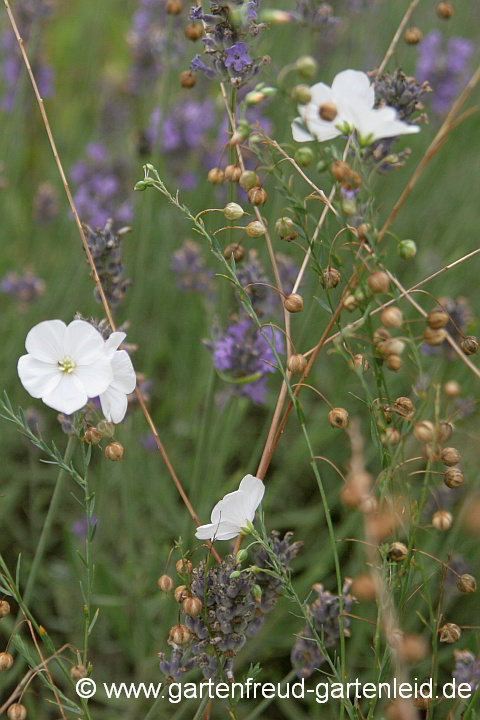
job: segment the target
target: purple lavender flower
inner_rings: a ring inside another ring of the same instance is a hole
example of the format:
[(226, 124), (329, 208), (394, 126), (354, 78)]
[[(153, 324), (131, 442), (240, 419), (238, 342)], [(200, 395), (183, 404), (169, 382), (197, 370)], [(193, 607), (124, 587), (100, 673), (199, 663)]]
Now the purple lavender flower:
[[(115, 232), (112, 226), (112, 220), (108, 219), (103, 228), (92, 229), (89, 225), (84, 224), (84, 228), (88, 245), (94, 259), (104, 292), (109, 303), (113, 307), (117, 306), (124, 298), (131, 284), (131, 280), (125, 277), (125, 270), (123, 262), (123, 236), (130, 228), (122, 228)], [(96, 287), (93, 295), (99, 304), (103, 303)]]
[(19, 311), (22, 312), (26, 310), (27, 305), (42, 296), (45, 292), (46, 286), (45, 282), (34, 274), (32, 270), (26, 270), (22, 275), (12, 272), (7, 273), (0, 281), (0, 293), (8, 294), (16, 299), (19, 304)]
[(172, 257), (171, 266), (172, 271), (177, 275), (177, 287), (182, 290), (188, 290), (202, 293), (206, 293), (211, 296), (214, 292), (213, 277), (214, 279), (214, 271), (206, 268), (205, 259), (202, 253), (201, 246), (197, 243), (187, 238), (179, 249), (173, 253)]
[(480, 687), (480, 659), (475, 657), (473, 653), (467, 650), (455, 650), (454, 655), (456, 662), (455, 669), (452, 675), (457, 681), (458, 684), (463, 683), (469, 684), (472, 691), (473, 692)]
[(326, 2), (318, 2), (318, 0), (297, 0), (296, 5), (296, 10), (290, 13), (292, 20), (296, 21), (314, 28), (317, 30), (327, 28), (340, 22), (340, 18), (334, 16), (332, 6)]
[(248, 54), (249, 47), (247, 43), (243, 42), (239, 42), (232, 46), (226, 50), (226, 58), (224, 62), (226, 68), (233, 67), (236, 72), (243, 72), (245, 68), (251, 65), (252, 61)]
[[(72, 531), (78, 540), (83, 540), (86, 538), (88, 530), (88, 522), (85, 516), (75, 521), (72, 525)], [(90, 527), (92, 528), (97, 525), (98, 519), (94, 514), (90, 520)]]

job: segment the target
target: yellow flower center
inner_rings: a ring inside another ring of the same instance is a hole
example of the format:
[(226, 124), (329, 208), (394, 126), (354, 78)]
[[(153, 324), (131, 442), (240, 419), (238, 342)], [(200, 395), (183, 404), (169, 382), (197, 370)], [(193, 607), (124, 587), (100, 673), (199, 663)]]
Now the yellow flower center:
[(71, 374), (74, 370), (76, 366), (75, 362), (69, 358), (65, 358), (63, 361), (59, 361), (58, 363), (58, 367), (60, 371), (67, 374)]

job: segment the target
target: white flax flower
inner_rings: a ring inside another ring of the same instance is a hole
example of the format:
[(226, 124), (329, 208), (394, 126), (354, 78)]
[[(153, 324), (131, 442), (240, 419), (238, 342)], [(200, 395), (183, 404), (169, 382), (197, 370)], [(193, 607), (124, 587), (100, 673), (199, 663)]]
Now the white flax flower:
[(211, 513), (211, 523), (197, 527), (196, 537), (203, 540), (230, 540), (241, 534), (243, 529), (253, 522), (256, 510), (262, 501), (265, 490), (262, 480), (251, 475), (247, 475), (242, 480), (238, 490), (227, 494), (223, 499), (216, 504)]
[(105, 352), (111, 364), (113, 378), (105, 391), (100, 394), (100, 401), (103, 413), (106, 419), (116, 424), (122, 421), (127, 411), (128, 401), (127, 395), (135, 390), (136, 382), (136, 375), (130, 357), (126, 351), (117, 349), (127, 335), (122, 332), (113, 332), (108, 338), (105, 344)]
[(69, 415), (83, 407), (89, 398), (96, 397), (105, 391), (113, 380), (113, 375), (111, 359), (105, 351), (105, 342), (102, 336), (92, 325), (82, 320), (74, 320), (67, 326), (62, 320), (52, 320), (42, 322), (33, 327), (27, 335), (25, 346), (28, 354), (19, 358), (17, 369), (22, 384), (32, 397), (41, 398), (46, 405), (58, 411)]

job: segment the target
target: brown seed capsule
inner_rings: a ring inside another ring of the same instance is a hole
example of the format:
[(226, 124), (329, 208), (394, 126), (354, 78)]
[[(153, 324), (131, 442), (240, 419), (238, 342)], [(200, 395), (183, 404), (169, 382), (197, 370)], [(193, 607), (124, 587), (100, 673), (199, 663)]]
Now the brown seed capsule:
[(328, 266), (323, 272), (321, 278), (320, 278), (323, 286), (328, 289), (332, 289), (336, 287), (339, 283), (341, 279), (341, 275), (339, 271), (335, 268)]
[(401, 328), (403, 325), (404, 319), (402, 311), (396, 307), (387, 307), (381, 314), (380, 318), (382, 323), (385, 327), (394, 328)]
[(215, 167), (208, 172), (207, 178), (210, 183), (214, 184), (223, 184), (225, 175), (224, 172), (221, 168)]
[(468, 574), (462, 574), (457, 580), (456, 584), (459, 591), (466, 594), (470, 594), (475, 593), (477, 588), (475, 579), (472, 575)]
[(370, 366), (365, 356), (361, 354), (355, 354), (349, 364), (352, 369), (358, 370), (363, 373), (367, 372)]
[(412, 414), (414, 410), (413, 404), (410, 398), (402, 396), (396, 399), (394, 404), (395, 406), (395, 410), (399, 411), (401, 414), (408, 415)]
[(389, 631), (386, 638), (389, 645), (391, 647), (398, 650), (402, 645), (405, 639), (405, 633), (399, 628), (394, 628)]
[(119, 442), (112, 442), (105, 447), (104, 454), (106, 458), (112, 461), (121, 461), (124, 456), (124, 446)]
[(371, 601), (375, 599), (376, 595), (376, 585), (373, 576), (369, 573), (362, 573), (353, 578), (352, 589), (352, 594), (358, 601)]
[(446, 382), (443, 389), (446, 396), (450, 399), (454, 399), (461, 394), (461, 386), (456, 380), (451, 380)]
[(186, 26), (185, 30), (185, 34), (187, 38), (193, 41), (200, 39), (203, 35), (203, 27), (201, 23), (191, 23)]
[(202, 601), (197, 597), (190, 597), (185, 599), (182, 606), (184, 612), (191, 617), (195, 617), (200, 614), (203, 608)]
[(398, 355), (394, 354), (390, 354), (387, 358), (387, 368), (393, 371), (397, 371), (401, 369), (403, 365), (403, 361), (401, 357)]
[(405, 343), (401, 340), (397, 338), (391, 338), (387, 340), (379, 345), (378, 348), (383, 356), (387, 357), (391, 355), (401, 355), (405, 348)]
[(196, 75), (194, 71), (190, 70), (186, 70), (181, 72), (179, 77), (180, 85), (184, 88), (189, 89), (195, 86), (196, 82)]
[(167, 0), (166, 8), (168, 14), (175, 15), (180, 15), (183, 10), (184, 5), (182, 0)]
[(11, 609), (9, 604), (7, 600), (4, 600), (0, 601), (0, 618), (2, 618), (9, 614)]
[(182, 604), (186, 598), (190, 597), (190, 593), (186, 585), (180, 585), (175, 589), (174, 594), (175, 601), (180, 604)]
[(417, 440), (423, 443), (430, 442), (435, 439), (435, 427), (433, 423), (427, 420), (416, 422), (414, 429), (414, 434)]
[(343, 299), (343, 304), (346, 309), (351, 312), (353, 312), (357, 307), (357, 302), (355, 296), (351, 294), (347, 294)]
[(408, 554), (408, 548), (404, 543), (400, 542), (393, 542), (390, 546), (388, 553), (388, 559), (392, 562), (396, 563), (401, 562), (407, 558)]
[(89, 427), (85, 432), (84, 437), (85, 441), (90, 444), (98, 444), (101, 440), (102, 436), (98, 431), (96, 427)]
[(396, 429), (391, 427), (387, 427), (386, 431), (381, 437), (381, 442), (383, 446), (391, 446), (396, 445), (401, 441), (401, 436), (400, 432)]
[(368, 283), (370, 290), (374, 293), (384, 293), (388, 292), (389, 286), (389, 278), (386, 272), (382, 271), (376, 271), (371, 274), (368, 279)]
[(402, 660), (407, 663), (418, 663), (426, 657), (429, 649), (428, 645), (422, 636), (414, 633), (405, 636), (404, 640), (398, 650), (398, 653)]
[(12, 655), (7, 652), (1, 652), (0, 655), (0, 672), (2, 672), (10, 669), (13, 665), (13, 659)]
[(233, 254), (235, 262), (240, 262), (244, 257), (245, 252), (243, 246), (239, 244), (229, 244), (225, 249), (223, 254), (224, 254), (225, 259), (230, 260)]
[(437, 329), (433, 329), (427, 326), (424, 331), (424, 340), (428, 346), (436, 346), (440, 345), (445, 341), (447, 334), (446, 330), (443, 328)]
[(423, 34), (421, 30), (417, 27), (410, 27), (405, 31), (404, 35), (404, 39), (407, 44), (411, 45), (415, 45), (419, 43), (423, 38)]
[(303, 311), (304, 307), (304, 304), (302, 296), (296, 293), (294, 293), (287, 296), (284, 301), (284, 306), (287, 311), (291, 313), (297, 313)]
[(461, 458), (460, 454), (456, 448), (451, 447), (447, 447), (442, 450), (441, 459), (444, 464), (450, 467), (458, 464)]
[(453, 426), (450, 422), (444, 421), (439, 422), (438, 435), (438, 439), (440, 442), (444, 442), (448, 441), (451, 437), (453, 433)]
[(83, 665), (79, 664), (72, 666), (72, 667), (70, 671), (71, 678), (76, 681), (77, 681), (86, 677), (87, 675), (87, 671), (86, 669)]
[(430, 328), (435, 329), (439, 329), (443, 328), (448, 324), (449, 318), (448, 314), (444, 310), (440, 308), (435, 308), (428, 313), (427, 319), (427, 323)]
[(449, 530), (451, 526), (453, 521), (453, 517), (451, 513), (444, 510), (440, 510), (435, 512), (432, 518), (432, 524), (434, 528), (440, 531), (444, 531)]
[(181, 646), (186, 644), (190, 641), (191, 637), (190, 631), (186, 626), (182, 624), (178, 624), (170, 629), (169, 636), (169, 642), (170, 642), (178, 646)]
[(172, 589), (173, 585), (173, 581), (171, 577), (167, 574), (163, 574), (163, 575), (159, 577), (157, 581), (157, 585), (162, 592), (167, 593)]
[(440, 461), (441, 457), (441, 446), (434, 442), (430, 442), (425, 444), (422, 448), (421, 452), (424, 459), (429, 462), (436, 462)]
[(330, 170), (334, 179), (338, 181), (343, 183), (347, 181), (350, 177), (352, 172), (350, 167), (347, 162), (339, 161), (335, 161), (330, 165)]
[(25, 706), (19, 703), (15, 703), (10, 705), (7, 711), (7, 715), (10, 720), (24, 720), (27, 716), (27, 710)]
[[(344, 189), (356, 189), (360, 187), (361, 183), (361, 175), (355, 171), (351, 171), (349, 176), (347, 180), (343, 184)], [(345, 207), (344, 210), (345, 212)]]
[(460, 639), (461, 635), (461, 630), (456, 624), (452, 623), (446, 623), (440, 630), (440, 642), (448, 643), (451, 644), (456, 642)]
[(370, 224), (364, 223), (363, 223), (358, 226), (357, 231), (357, 236), (360, 240), (364, 240), (368, 238), (368, 233), (370, 230)]
[(446, 486), (453, 489), (463, 485), (464, 481), (464, 473), (460, 469), (455, 467), (452, 467), (447, 469), (444, 474), (444, 482)]
[(246, 234), (251, 238), (256, 239), (265, 235), (266, 229), (263, 223), (257, 220), (258, 221), (253, 221), (249, 223), (246, 227)]
[(438, 3), (436, 7), (436, 12), (439, 18), (447, 20), (450, 19), (455, 13), (455, 9), (453, 5), (449, 2), (444, 1)]
[(307, 359), (303, 354), (297, 353), (292, 355), (289, 359), (287, 363), (287, 367), (289, 371), (296, 375), (302, 375), (308, 363)]
[(268, 195), (266, 191), (261, 187), (256, 186), (252, 188), (252, 189), (248, 191), (248, 199), (251, 204), (255, 206), (260, 206), (266, 203), (268, 199)]
[(259, 177), (258, 177), (254, 171), (244, 171), (241, 175), (239, 181), (240, 186), (247, 192), (259, 185), (260, 181)]
[(176, 562), (176, 572), (181, 575), (190, 574), (193, 568), (192, 562), (184, 558), (182, 558)]
[(332, 409), (328, 414), (328, 421), (331, 426), (337, 428), (346, 428), (348, 424), (349, 416), (348, 412), (344, 408), (338, 407)]
[(328, 101), (320, 106), (319, 110), (319, 114), (320, 118), (326, 121), (330, 122), (334, 120), (338, 113), (336, 105), (332, 101)]
[(227, 165), (225, 169), (225, 179), (230, 182), (238, 183), (242, 174), (242, 171), (240, 167), (235, 165)]
[(479, 344), (475, 336), (466, 336), (461, 342), (460, 344), (463, 351), (466, 355), (471, 355), (477, 353)]
[(383, 327), (379, 327), (378, 329), (374, 331), (373, 336), (373, 342), (376, 347), (378, 347), (391, 338), (391, 334), (387, 329)]
[(378, 508), (378, 504), (377, 500), (374, 496), (370, 495), (369, 496), (363, 497), (358, 505), (359, 511), (365, 515), (371, 515), (376, 512)]

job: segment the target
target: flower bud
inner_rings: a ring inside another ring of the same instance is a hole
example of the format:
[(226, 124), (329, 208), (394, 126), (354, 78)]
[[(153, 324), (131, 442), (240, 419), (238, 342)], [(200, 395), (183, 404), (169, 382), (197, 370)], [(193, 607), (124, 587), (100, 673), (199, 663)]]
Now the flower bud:
[(258, 584), (254, 584), (252, 587), (251, 592), (254, 599), (258, 604), (261, 600), (262, 596), (262, 592), (261, 588)]
[(187, 558), (182, 558), (176, 562), (176, 572), (180, 575), (191, 574), (193, 567), (192, 562), (186, 559)]
[(262, 222), (258, 221), (253, 221), (249, 223), (246, 227), (246, 234), (251, 238), (255, 239), (261, 237), (266, 233), (266, 229)]
[(225, 178), (224, 172), (221, 168), (215, 167), (208, 172), (207, 178), (210, 183), (214, 184), (222, 184), (224, 181), (224, 176)]
[(437, 4), (436, 9), (437, 16), (443, 19), (447, 20), (451, 18), (455, 13), (455, 9), (451, 2), (442, 1)]
[(186, 644), (190, 641), (191, 637), (190, 631), (186, 626), (182, 624), (178, 624), (170, 629), (169, 636), (169, 641), (175, 645), (182, 646)]
[(259, 206), (264, 204), (267, 202), (268, 196), (267, 192), (261, 187), (256, 186), (248, 191), (248, 199), (251, 204), (255, 206)]
[(200, 39), (203, 35), (203, 27), (201, 23), (191, 23), (186, 26), (185, 30), (185, 34), (187, 38), (193, 41)]
[(452, 644), (456, 642), (460, 639), (461, 635), (461, 630), (456, 624), (452, 623), (446, 623), (440, 630), (440, 642)]
[(180, 15), (183, 10), (184, 5), (182, 0), (167, 0), (166, 7), (168, 14), (175, 15)]
[(440, 531), (444, 531), (449, 530), (451, 526), (453, 521), (453, 517), (451, 513), (444, 510), (440, 510), (435, 512), (432, 518), (432, 524), (434, 528)]
[(435, 329), (440, 329), (444, 327), (448, 324), (449, 318), (448, 314), (443, 309), (438, 307), (429, 312), (427, 316), (427, 323), (430, 328)]
[(98, 444), (101, 440), (102, 436), (96, 427), (89, 427), (85, 432), (84, 437), (85, 441), (90, 444)]
[(457, 449), (452, 447), (447, 447), (442, 450), (441, 458), (444, 465), (451, 467), (456, 465), (460, 462), (461, 456)]
[(171, 577), (167, 574), (163, 574), (163, 575), (159, 577), (157, 581), (157, 585), (162, 592), (167, 593), (172, 589), (173, 585), (173, 581)]
[(413, 413), (414, 409), (413, 403), (410, 398), (401, 396), (395, 400), (395, 409), (403, 415), (409, 415)]
[(296, 70), (298, 74), (307, 79), (312, 78), (316, 73), (318, 69), (318, 63), (313, 57), (309, 56), (302, 56), (296, 61), (295, 66)]
[(190, 70), (186, 70), (181, 72), (179, 77), (180, 85), (184, 88), (189, 89), (195, 86), (196, 82), (196, 75), (194, 71)]
[(444, 442), (448, 441), (451, 437), (453, 433), (453, 426), (450, 422), (444, 421), (439, 422), (438, 435), (438, 439), (440, 442)]
[(381, 314), (381, 320), (382, 324), (386, 327), (393, 328), (402, 328), (404, 320), (402, 311), (396, 307), (387, 307)]
[(240, 167), (235, 165), (227, 165), (224, 172), (225, 179), (230, 182), (234, 182), (238, 183), (242, 174), (242, 171)]
[(475, 336), (466, 336), (461, 342), (460, 344), (463, 351), (466, 355), (471, 355), (477, 353), (479, 344)]
[(386, 431), (381, 437), (381, 442), (383, 446), (392, 446), (396, 445), (400, 442), (401, 438), (401, 433), (396, 429), (391, 427), (387, 427)]
[(475, 593), (477, 588), (475, 579), (472, 575), (468, 574), (462, 574), (457, 580), (456, 584), (459, 591), (466, 594), (470, 594)]
[(407, 44), (411, 45), (415, 45), (419, 43), (423, 38), (423, 34), (421, 30), (417, 27), (410, 27), (405, 31), (404, 35), (404, 39)]
[(242, 549), (237, 552), (235, 560), (239, 564), (246, 560), (248, 556), (248, 552), (246, 549)]
[(329, 266), (323, 270), (322, 276), (319, 276), (323, 286), (328, 289), (332, 289), (336, 287), (339, 283), (341, 279), (341, 275), (339, 271), (335, 268)]
[(9, 602), (5, 600), (1, 600), (0, 603), (0, 618), (2, 618), (9, 614), (11, 609)]
[(134, 189), (136, 191), (145, 191), (147, 188), (148, 186), (142, 179), (135, 184)]
[(424, 339), (427, 345), (432, 346), (436, 346), (441, 345), (445, 341), (447, 333), (444, 328), (437, 329), (433, 329), (427, 326), (424, 331)]
[(328, 101), (320, 106), (319, 110), (319, 114), (320, 118), (326, 121), (331, 122), (337, 117), (338, 111), (336, 105), (332, 101)]
[(393, 542), (390, 546), (388, 553), (388, 559), (392, 562), (396, 563), (401, 562), (407, 558), (408, 554), (408, 548), (404, 543), (400, 542)]
[(452, 467), (447, 469), (444, 474), (444, 482), (446, 486), (453, 489), (463, 485), (464, 481), (464, 474), (458, 467)]
[(201, 613), (203, 606), (201, 599), (197, 597), (189, 597), (184, 600), (182, 607), (184, 612), (191, 617), (195, 617)]
[(372, 339), (373, 339), (373, 344), (378, 348), (382, 346), (385, 342), (391, 338), (391, 334), (387, 329), (383, 327), (379, 327), (378, 329), (374, 331)]
[(122, 461), (124, 454), (124, 446), (119, 442), (113, 442), (108, 444), (105, 448), (104, 453), (106, 458), (112, 461)]
[(253, 106), (258, 104), (266, 98), (263, 92), (256, 90), (252, 91), (248, 92), (245, 96), (244, 100), (247, 106)]
[(424, 459), (429, 462), (438, 462), (441, 458), (441, 446), (434, 442), (429, 442), (424, 445), (421, 452)]
[(301, 105), (307, 104), (311, 101), (312, 97), (310, 88), (304, 84), (299, 84), (294, 87), (291, 92), (292, 98), (295, 102)]
[(111, 422), (103, 419), (98, 422), (96, 429), (101, 436), (105, 438), (109, 438), (114, 436), (115, 429), (115, 425)]
[(242, 245), (233, 243), (227, 246), (224, 251), (224, 255), (225, 259), (230, 260), (233, 254), (235, 262), (240, 262), (244, 257), (244, 249)]
[(416, 423), (414, 427), (414, 434), (417, 440), (423, 443), (431, 442), (435, 437), (435, 427), (431, 421), (425, 420)]
[(175, 589), (174, 594), (175, 601), (180, 604), (183, 604), (184, 600), (190, 597), (190, 593), (186, 585), (180, 585)]
[(302, 296), (296, 293), (288, 295), (285, 299), (284, 304), (285, 309), (291, 313), (297, 313), (303, 311), (304, 307), (304, 304)]
[(328, 414), (328, 421), (331, 426), (337, 428), (346, 428), (348, 424), (349, 416), (348, 412), (344, 408), (338, 407), (332, 409)]
[(335, 160), (331, 165), (330, 168), (331, 173), (335, 180), (343, 183), (347, 181), (350, 177), (352, 172), (350, 167), (347, 162)]
[(298, 353), (292, 355), (289, 359), (287, 363), (287, 367), (289, 371), (296, 375), (302, 375), (308, 363), (307, 358), (302, 354)]
[(72, 667), (70, 671), (71, 678), (76, 681), (77, 681), (86, 677), (87, 675), (87, 670), (84, 665), (79, 664), (72, 666)]
[(407, 239), (399, 242), (397, 246), (397, 253), (402, 259), (409, 260), (414, 259), (417, 253), (417, 248), (416, 243), (412, 240)]
[(229, 577), (232, 579), (234, 579), (240, 577), (241, 573), (242, 572), (237, 570), (232, 572)]
[(313, 151), (309, 146), (305, 146), (300, 148), (295, 152), (294, 159), (297, 164), (302, 167), (306, 167), (310, 166), (313, 162), (315, 156)]
[(349, 364), (351, 368), (362, 372), (363, 373), (367, 372), (370, 366), (365, 356), (361, 354), (356, 354), (352, 359)]
[(454, 399), (461, 394), (461, 387), (459, 383), (455, 380), (451, 380), (446, 382), (443, 388), (445, 395), (450, 399)]
[(376, 271), (371, 274), (368, 279), (368, 284), (370, 289), (374, 294), (379, 293), (387, 293), (389, 288), (389, 278), (386, 272), (382, 271)]
[(259, 179), (254, 171), (245, 171), (240, 174), (239, 183), (243, 190), (247, 192), (256, 187), (259, 183)]
[(13, 703), (15, 704), (10, 705), (7, 711), (7, 715), (9, 720), (24, 720), (27, 716), (27, 711), (26, 707), (22, 704), (18, 703)]
[(223, 212), (225, 216), (228, 220), (235, 220), (239, 219), (244, 216), (244, 211), (241, 206), (234, 202), (230, 202), (224, 207)]
[(13, 659), (12, 655), (7, 652), (0, 652), (0, 672), (2, 672), (10, 669), (13, 665)]

